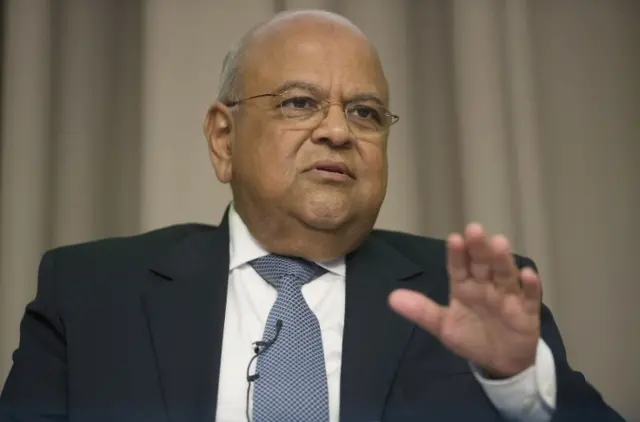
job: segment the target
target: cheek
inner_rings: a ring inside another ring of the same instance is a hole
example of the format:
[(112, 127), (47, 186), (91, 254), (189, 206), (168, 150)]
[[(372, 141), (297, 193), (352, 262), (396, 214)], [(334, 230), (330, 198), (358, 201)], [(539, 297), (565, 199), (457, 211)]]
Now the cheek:
[(386, 182), (387, 170), (387, 156), (385, 150), (380, 146), (372, 145), (361, 149), (360, 153), (362, 164), (361, 175), (362, 173), (367, 180), (382, 182)]
[(234, 169), (238, 174), (237, 179), (242, 179), (244, 184), (252, 184), (253, 188), (269, 196), (282, 191), (292, 184), (296, 177), (295, 156), (295, 148), (288, 143), (284, 134), (264, 126), (257, 130), (253, 131), (254, 136), (249, 137), (244, 133), (242, 148), (238, 148), (237, 155), (235, 155)]
[(384, 149), (379, 146), (371, 146), (367, 148), (362, 148), (360, 155), (361, 157), (361, 169), (360, 173), (363, 190), (367, 196), (376, 197), (384, 197), (386, 191), (387, 181), (387, 157)]
[[(252, 169), (259, 175), (268, 178), (270, 183), (282, 184), (284, 182), (294, 180), (296, 173), (296, 149), (294, 143), (288, 140), (285, 133), (273, 130), (269, 133), (264, 133), (257, 143), (256, 154), (256, 169)], [(260, 171), (256, 171), (258, 167)]]

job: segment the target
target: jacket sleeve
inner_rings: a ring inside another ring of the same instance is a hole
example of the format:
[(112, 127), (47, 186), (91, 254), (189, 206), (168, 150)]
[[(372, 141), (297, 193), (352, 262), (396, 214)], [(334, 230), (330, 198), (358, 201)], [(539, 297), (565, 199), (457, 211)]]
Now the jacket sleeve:
[(65, 332), (56, 295), (54, 260), (51, 251), (43, 256), (39, 269), (37, 294), (34, 300), (28, 304), (21, 323), (19, 348), (13, 353), (13, 365), (0, 396), (0, 422), (67, 421), (67, 362)]
[[(592, 421), (605, 422), (624, 422), (623, 418), (614, 410), (606, 404), (601, 395), (594, 387), (590, 385), (581, 373), (572, 369), (567, 360), (566, 350), (560, 333), (550, 309), (543, 305), (541, 311), (541, 335), (551, 350), (553, 355), (556, 369), (556, 405), (553, 413), (552, 422), (588, 422)], [(519, 258), (518, 267), (529, 267), (537, 270), (535, 263), (528, 258)]]

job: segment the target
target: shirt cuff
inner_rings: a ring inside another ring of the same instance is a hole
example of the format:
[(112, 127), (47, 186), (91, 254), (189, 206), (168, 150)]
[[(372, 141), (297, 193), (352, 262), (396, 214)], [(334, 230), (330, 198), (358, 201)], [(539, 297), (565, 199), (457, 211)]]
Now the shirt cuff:
[(479, 368), (470, 363), (474, 375), (493, 404), (504, 417), (518, 421), (535, 422), (549, 422), (555, 409), (556, 403), (556, 384), (555, 364), (552, 352), (543, 339), (539, 339), (537, 346), (536, 359), (534, 365), (516, 376), (502, 380), (493, 380), (483, 377)]

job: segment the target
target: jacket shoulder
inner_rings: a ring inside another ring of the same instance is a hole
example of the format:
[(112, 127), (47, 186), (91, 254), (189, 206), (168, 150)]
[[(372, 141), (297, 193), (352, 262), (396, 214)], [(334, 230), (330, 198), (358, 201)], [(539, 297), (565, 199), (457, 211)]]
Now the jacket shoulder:
[(423, 266), (427, 264), (432, 265), (435, 263), (445, 265), (446, 249), (446, 244), (443, 239), (406, 233), (398, 231), (377, 229), (373, 231), (373, 236), (377, 239), (389, 245), (395, 249), (410, 260), (419, 265)]
[(111, 237), (85, 242), (61, 246), (48, 251), (45, 255), (49, 255), (57, 261), (66, 261), (70, 260), (77, 263), (93, 264), (108, 262), (114, 263), (124, 261), (144, 261), (149, 260), (169, 249), (187, 237), (203, 232), (216, 230), (217, 226), (193, 223), (180, 224), (168, 226), (129, 236)]
[[(428, 264), (433, 265), (434, 261), (441, 263), (443, 267), (446, 266), (446, 242), (444, 239), (405, 233), (399, 231), (385, 230), (374, 230), (373, 235), (392, 246), (408, 258), (418, 264)], [(513, 254), (517, 267), (530, 266), (536, 269), (535, 263), (529, 258), (525, 256), (517, 254)]]

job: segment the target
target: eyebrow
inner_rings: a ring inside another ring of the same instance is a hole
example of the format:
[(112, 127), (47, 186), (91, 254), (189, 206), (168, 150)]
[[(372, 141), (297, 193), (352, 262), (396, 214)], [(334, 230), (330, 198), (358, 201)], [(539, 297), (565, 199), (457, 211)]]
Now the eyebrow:
[[(273, 93), (276, 94), (280, 94), (286, 91), (294, 89), (299, 89), (307, 91), (318, 96), (328, 97), (326, 90), (315, 84), (298, 80), (288, 80), (279, 86)], [(373, 101), (383, 106), (385, 105), (379, 95), (373, 92), (359, 92), (345, 98), (346, 102), (363, 101)]]

